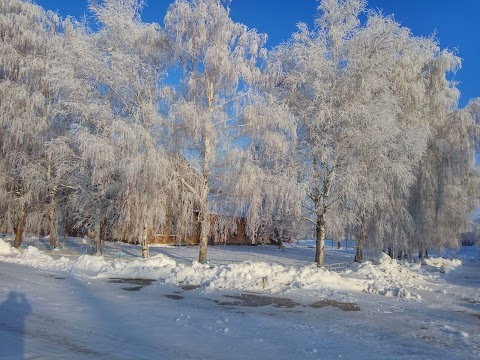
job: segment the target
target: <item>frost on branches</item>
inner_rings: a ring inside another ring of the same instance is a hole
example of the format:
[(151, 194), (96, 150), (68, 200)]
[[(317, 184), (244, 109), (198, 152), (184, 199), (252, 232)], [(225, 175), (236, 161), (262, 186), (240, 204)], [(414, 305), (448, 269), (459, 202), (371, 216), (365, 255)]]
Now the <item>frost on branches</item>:
[[(319, 4), (320, 16), (316, 21), (317, 28), (311, 32), (303, 23), (289, 42), (276, 48), (270, 58), (268, 69), (275, 83), (274, 91), (296, 116), (298, 125), (298, 164), (302, 169), (299, 181), (305, 184), (308, 195), (304, 201), (310, 221), (315, 224), (317, 244), (316, 263), (323, 267), (325, 236), (340, 238), (346, 226), (352, 228), (357, 242), (356, 261), (362, 261), (363, 244), (377, 248), (411, 249), (415, 220), (409, 201), (412, 197), (412, 187), (427, 153), (428, 139), (436, 139), (435, 122), (446, 112), (452, 112), (457, 103), (435, 101), (431, 88), (434, 75), (444, 77), (458, 59), (446, 51), (440, 52), (434, 40), (417, 38), (390, 18), (371, 12), (367, 12), (367, 22), (362, 25), (358, 17), (365, 8), (365, 2), (358, 0), (341, 1), (329, 0)], [(461, 178), (474, 180), (472, 163), (464, 162)], [(444, 81), (436, 83), (437, 91), (448, 92), (457, 91), (452, 83)], [(472, 204), (464, 207), (461, 218), (468, 220), (468, 214), (473, 209)], [(460, 147), (465, 147), (470, 129), (464, 125), (466, 132), (459, 136), (465, 141)], [(439, 107), (433, 113), (426, 110), (434, 104)], [(451, 228), (457, 234), (461, 229), (458, 223)], [(420, 208), (425, 209), (426, 204), (420, 203)], [(436, 209), (433, 203), (428, 209)]]
[(241, 130), (242, 122), (241, 114), (242, 106), (249, 102), (249, 85), (260, 76), (260, 70), (256, 65), (259, 58), (265, 51), (263, 47), (266, 37), (232, 20), (227, 9), (217, 0), (177, 0), (170, 7), (165, 18), (165, 29), (171, 40), (177, 61), (182, 70), (174, 101), (171, 105), (169, 114), (174, 142), (173, 149), (179, 158), (189, 163), (196, 174), (189, 179), (179, 174), (179, 178), (183, 187), (193, 194), (193, 200), (190, 204), (190, 211), (197, 211), (200, 230), (200, 243), (199, 262), (203, 263), (207, 258), (207, 245), (211, 232), (225, 238), (228, 231), (235, 230), (236, 222), (228, 220), (242, 214), (242, 199), (232, 193), (230, 189), (232, 161), (237, 162), (244, 158), (239, 154), (233, 157), (228, 155), (232, 152), (242, 152), (242, 147), (235, 144), (235, 139)]
[(266, 35), (232, 20), (227, 2), (216, 0), (176, 0), (171, 4), (162, 23), (145, 23), (140, 16), (145, 0), (103, 0), (90, 2), (89, 9), (97, 26), (92, 30), (86, 20), (64, 19), (26, 0), (5, 0), (0, 3), (0, 232), (16, 232), (15, 246), (20, 247), (23, 232), (48, 235), (54, 249), (61, 233), (91, 234), (94, 253), (101, 254), (106, 238), (141, 243), (143, 257), (148, 257), (148, 241), (157, 234), (200, 235), (199, 263), (206, 261), (208, 241), (223, 241), (236, 230), (239, 217), (245, 219), (247, 235), (257, 243), (268, 237), (281, 241), (292, 239), (308, 221), (316, 232), (316, 265), (323, 267), (326, 236), (340, 241), (347, 232), (357, 241), (355, 261), (363, 261), (363, 250), (383, 250), (401, 256), (426, 255), (427, 249), (458, 247), (458, 234), (469, 227), (470, 214), (476, 205), (479, 188), (474, 154), (478, 143), (479, 99), (473, 99), (465, 109), (458, 109), (459, 94), (451, 75), (460, 65), (460, 59), (450, 51), (442, 49), (434, 38), (419, 38), (389, 17), (368, 9), (364, 0), (321, 0), (313, 31), (301, 23), (289, 41), (268, 52), (265, 48)]

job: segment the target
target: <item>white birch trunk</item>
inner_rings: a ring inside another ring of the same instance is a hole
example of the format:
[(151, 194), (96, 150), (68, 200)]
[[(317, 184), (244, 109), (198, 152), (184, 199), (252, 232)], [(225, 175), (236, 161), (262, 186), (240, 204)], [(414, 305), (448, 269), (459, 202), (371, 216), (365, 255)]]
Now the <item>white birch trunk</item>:
[(100, 217), (101, 211), (102, 210), (98, 209), (96, 211), (96, 217), (94, 227), (94, 232), (95, 236), (94, 241), (92, 252), (93, 255), (101, 255), (103, 250), (102, 248), (101, 229), (101, 215)]
[(52, 177), (52, 165), (51, 156), (48, 156), (47, 177), (51, 187), (49, 194), (50, 205), (48, 210), (49, 224), (50, 246), (54, 249), (58, 249), (58, 233), (57, 212), (56, 196), (57, 190), (57, 186), (50, 184), (53, 182)]
[(148, 232), (147, 226), (144, 222), (143, 232), (141, 241), (142, 249), (142, 258), (148, 258), (149, 256), (149, 251)]
[(15, 234), (14, 246), (15, 248), (19, 248), (20, 247), (22, 243), (22, 239), (25, 223), (25, 205), (23, 197), (23, 192), (21, 192), (19, 199), (19, 204), (18, 217), (17, 226)]
[[(203, 140), (204, 144), (203, 181), (200, 197), (200, 211), (199, 215), (200, 225), (200, 237), (199, 262), (204, 264), (207, 260), (207, 252), (208, 238), (210, 230), (210, 218), (208, 212), (209, 178), (211, 154), (211, 145), (210, 122), (205, 125)], [(211, 83), (208, 90), (209, 107), (211, 110), (213, 99), (213, 88)], [(210, 110), (210, 119), (212, 113)]]
[(325, 225), (325, 215), (326, 214), (322, 213), (317, 216), (316, 225), (316, 248), (315, 261), (318, 267), (324, 267), (325, 245), (326, 230)]

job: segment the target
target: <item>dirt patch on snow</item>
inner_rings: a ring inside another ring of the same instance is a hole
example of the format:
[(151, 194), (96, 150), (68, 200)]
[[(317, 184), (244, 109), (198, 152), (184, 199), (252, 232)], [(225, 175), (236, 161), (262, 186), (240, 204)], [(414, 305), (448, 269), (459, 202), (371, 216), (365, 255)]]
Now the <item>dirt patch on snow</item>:
[(144, 279), (138, 278), (134, 279), (124, 278), (112, 278), (107, 282), (109, 283), (122, 284), (137, 285), (138, 286), (128, 287), (123, 287), (122, 290), (134, 292), (139, 291), (146, 286), (148, 286), (152, 284), (155, 280), (149, 279)]
[[(272, 306), (278, 308), (282, 308), (291, 309), (299, 306), (306, 307), (306, 306), (296, 302), (291, 299), (287, 298), (242, 293), (238, 295), (224, 295), (223, 298), (234, 299), (233, 301), (226, 301), (214, 300), (218, 304), (227, 307), (234, 307), (238, 306), (247, 307), (255, 307)], [(359, 307), (356, 303), (343, 302), (327, 299), (322, 299), (307, 306), (316, 309), (327, 307), (331, 307), (339, 309), (343, 311), (360, 311)]]
[(293, 308), (300, 305), (292, 300), (287, 298), (263, 296), (252, 294), (242, 294), (238, 295), (224, 295), (225, 298), (234, 299), (236, 301), (226, 301), (222, 302), (217, 300), (215, 302), (223, 306), (235, 306), (254, 307), (258, 307), (267, 306), (271, 305), (277, 308)]
[(332, 307), (337, 308), (343, 311), (360, 311), (360, 309), (358, 305), (354, 303), (345, 302), (341, 302), (333, 300), (326, 299), (322, 299), (314, 303), (309, 305), (309, 306), (313, 308), (317, 308)]
[(107, 282), (112, 283), (117, 283), (135, 285), (144, 286), (148, 286), (152, 284), (156, 280), (148, 279), (144, 279), (136, 278), (138, 279), (120, 278), (112, 278)]

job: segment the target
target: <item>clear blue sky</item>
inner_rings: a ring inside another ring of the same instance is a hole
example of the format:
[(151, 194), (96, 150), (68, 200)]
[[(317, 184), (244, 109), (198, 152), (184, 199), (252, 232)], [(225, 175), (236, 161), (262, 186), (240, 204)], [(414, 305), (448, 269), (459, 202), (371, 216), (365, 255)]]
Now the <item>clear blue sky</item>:
[[(457, 72), (455, 79), (459, 82), (458, 86), (461, 92), (460, 106), (464, 106), (471, 98), (480, 97), (480, 0), (369, 0), (368, 7), (378, 9), (382, 9), (384, 14), (394, 14), (396, 20), (405, 26), (410, 28), (415, 35), (422, 36), (428, 36), (435, 32), (442, 48), (457, 49), (457, 55), (463, 59), (462, 69)], [(316, 0), (233, 0), (231, 6), (231, 15), (234, 20), (245, 24), (249, 27), (268, 34), (268, 47), (272, 47), (288, 39), (295, 30), (297, 22), (305, 22), (312, 25), (318, 4)], [(62, 17), (70, 15), (78, 18), (87, 13), (87, 0), (35, 0), (35, 2), (46, 9), (58, 11)], [(147, 6), (143, 13), (144, 21), (161, 23), (168, 5), (174, 0), (147, 0)]]

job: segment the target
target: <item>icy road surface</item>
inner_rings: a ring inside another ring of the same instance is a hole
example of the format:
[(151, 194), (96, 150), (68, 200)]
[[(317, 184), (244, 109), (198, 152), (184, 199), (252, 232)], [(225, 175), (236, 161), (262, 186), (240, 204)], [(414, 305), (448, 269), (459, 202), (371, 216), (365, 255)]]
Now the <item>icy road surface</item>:
[[(255, 292), (198, 288), (194, 286), (181, 287), (158, 280), (154, 281), (79, 276), (59, 271), (53, 272), (0, 260), (0, 359), (263, 359), (421, 359), (480, 360), (480, 262), (476, 251), (475, 256), (463, 261), (463, 265), (447, 274), (433, 277), (424, 289), (414, 290), (421, 295), (421, 300), (408, 300), (361, 292), (330, 290), (287, 289), (281, 293)], [(278, 262), (288, 255), (286, 251), (279, 254)], [(340, 275), (347, 278), (356, 274)]]

